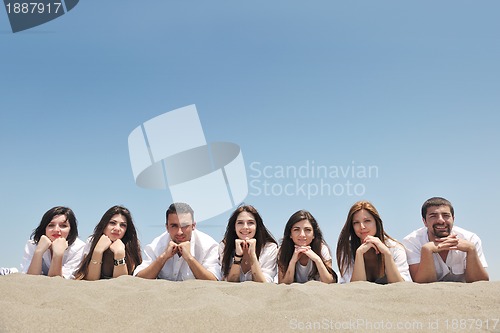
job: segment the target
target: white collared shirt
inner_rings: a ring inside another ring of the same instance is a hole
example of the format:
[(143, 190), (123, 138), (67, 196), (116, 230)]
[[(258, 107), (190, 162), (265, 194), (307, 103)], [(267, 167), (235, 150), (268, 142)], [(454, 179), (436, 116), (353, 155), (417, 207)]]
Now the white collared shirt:
[[(411, 276), (409, 272), (409, 266), (407, 262), (407, 258), (406, 253), (404, 247), (400, 244), (391, 240), (392, 239), (386, 239), (385, 243), (391, 253), (391, 254), (400, 274), (404, 281), (412, 282)], [(339, 278), (339, 283), (349, 283), (352, 277), (354, 266), (354, 260), (346, 271), (344, 275)], [(385, 283), (386, 279), (382, 279), (379, 281), (374, 281), (377, 283)]]
[[(439, 253), (434, 253), (433, 256), (437, 277), (437, 281), (450, 281), (465, 282), (466, 259), (467, 255), (466, 252), (455, 250), (449, 250), (445, 263)], [(409, 265), (420, 263), (422, 246), (430, 241), (428, 235), (426, 227), (422, 227), (406, 236), (402, 241), (403, 244), (406, 248), (407, 257)], [(487, 263), (483, 253), (480, 238), (475, 234), (459, 227), (453, 226), (451, 233), (456, 234), (458, 238), (467, 240), (471, 242), (475, 245), (478, 256), (484, 268), (487, 268)]]
[[(190, 242), (190, 250), (191, 254), (202, 266), (213, 274), (220, 281), (221, 275), (220, 265), (218, 259), (218, 244), (213, 238), (197, 229), (193, 230)], [(159, 273), (157, 278), (173, 281), (179, 281), (195, 279), (195, 277), (186, 261), (181, 257), (176, 254), (167, 261)], [(170, 234), (166, 231), (161, 235), (156, 238), (144, 248), (144, 255), (142, 263), (134, 271), (134, 276), (147, 267), (161, 255), (167, 247), (171, 239)]]
[[(78, 238), (64, 252), (62, 264), (62, 274), (64, 278), (69, 279), (74, 278), (73, 274), (78, 268), (82, 259), (85, 243)], [(27, 245), (26, 243), (23, 259), (21, 266), (21, 273), (27, 273), (37, 246), (33, 240), (28, 240)], [(42, 256), (42, 275), (48, 275), (49, 270), (52, 258), (50, 248)]]
[[(267, 282), (274, 282), (277, 274), (277, 257), (278, 249), (277, 244), (272, 242), (268, 242), (261, 250), (259, 257), (259, 264)], [(243, 274), (242, 268), (240, 266), (240, 282), (249, 281), (253, 281), (253, 276), (251, 270)], [(222, 267), (223, 253), (225, 245), (222, 241), (219, 245), (219, 262)]]

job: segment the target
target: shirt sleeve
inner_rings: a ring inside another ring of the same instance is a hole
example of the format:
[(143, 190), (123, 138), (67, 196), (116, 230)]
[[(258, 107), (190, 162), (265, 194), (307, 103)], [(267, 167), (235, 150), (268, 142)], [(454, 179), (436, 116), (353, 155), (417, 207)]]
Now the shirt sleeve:
[(221, 280), (221, 268), (219, 260), (219, 251), (218, 253), (219, 245), (215, 241), (207, 248), (207, 250), (206, 254), (201, 263), (203, 267), (204, 267), (213, 274), (218, 279), (216, 280)]
[(62, 267), (62, 274), (65, 279), (70, 279), (74, 278), (73, 274), (78, 268), (81, 262), (83, 255), (83, 250), (85, 246), (84, 242), (77, 238), (67, 251), (65, 255), (64, 261)]
[(156, 260), (157, 256), (153, 247), (152, 248), (152, 244), (149, 244), (144, 247), (143, 251), (142, 262), (139, 266), (136, 267), (133, 273), (133, 276), (135, 276), (141, 271), (148, 267), (155, 260)]
[(32, 260), (36, 246), (32, 240), (28, 240), (26, 244), (24, 249), (24, 253), (21, 265), (20, 264), (21, 272), (26, 274), (28, 270)]
[(265, 277), (267, 282), (273, 283), (277, 274), (277, 258), (278, 248), (275, 243), (270, 242), (266, 244), (259, 257), (259, 262), (262, 272)]
[(411, 234), (407, 236), (402, 240), (402, 244), (404, 245), (407, 257), (407, 261), (408, 265), (418, 264), (420, 263), (421, 253), (421, 249), (422, 245), (420, 244), (419, 243), (417, 237)]
[(479, 258), (483, 267), (486, 268), (488, 267), (482, 248), (482, 244), (480, 238), (475, 234), (473, 234), (470, 241), (474, 244)]
[(403, 246), (397, 243), (390, 247), (389, 248), (393, 257), (393, 259), (396, 265), (401, 276), (404, 280), (405, 281), (411, 282), (412, 281), (409, 270), (409, 267), (405, 250)]

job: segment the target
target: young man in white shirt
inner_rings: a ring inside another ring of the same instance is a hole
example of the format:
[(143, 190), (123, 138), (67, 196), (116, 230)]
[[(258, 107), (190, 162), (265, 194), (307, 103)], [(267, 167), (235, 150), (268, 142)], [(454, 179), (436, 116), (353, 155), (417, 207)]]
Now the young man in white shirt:
[(454, 210), (452, 205), (448, 200), (438, 197), (434, 197), (425, 201), (421, 209), (424, 227), (414, 231), (404, 238), (402, 242), (406, 249), (410, 273), (414, 282), (424, 283), (442, 281), (473, 282), (483, 280), (489, 281), (489, 276), (486, 270), (487, 263), (482, 250), (481, 241), (477, 235), (464, 229), (454, 226)]
[(218, 258), (218, 243), (210, 236), (200, 231), (196, 230), (196, 223), (194, 220), (194, 213), (191, 207), (185, 203), (173, 203), (169, 207), (166, 213), (166, 232), (156, 238), (144, 248), (144, 253), (143, 262), (135, 269), (134, 274), (139, 277), (151, 279), (159, 278), (174, 281), (179, 281), (191, 279), (214, 280), (221, 280), (221, 275), (220, 266)]

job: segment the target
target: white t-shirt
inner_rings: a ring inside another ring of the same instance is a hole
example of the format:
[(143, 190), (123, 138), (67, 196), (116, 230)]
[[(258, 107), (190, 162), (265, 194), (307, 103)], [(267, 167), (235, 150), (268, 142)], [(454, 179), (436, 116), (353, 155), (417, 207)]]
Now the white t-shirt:
[[(78, 268), (82, 259), (85, 243), (78, 238), (67, 248), (63, 256), (62, 267), (62, 274), (64, 278), (69, 279), (74, 278), (73, 274)], [(23, 259), (21, 266), (21, 273), (27, 273), (37, 246), (33, 240), (28, 240), (27, 245), (26, 243)], [(52, 258), (50, 248), (42, 256), (42, 275), (48, 275), (49, 270)]]
[[(221, 272), (218, 257), (218, 243), (210, 236), (198, 230), (193, 230), (190, 242), (190, 248), (191, 254), (202, 266), (213, 274), (219, 281), (221, 278)], [(175, 255), (167, 261), (159, 273), (157, 278), (173, 281), (182, 281), (196, 278), (189, 267), (189, 266), (181, 256)], [(144, 248), (144, 255), (142, 263), (134, 271), (134, 276), (147, 267), (163, 253), (172, 239), (167, 231), (156, 238)]]
[[(409, 266), (407, 262), (407, 258), (406, 253), (404, 247), (400, 244), (389, 239), (386, 239), (385, 243), (392, 255), (394, 261), (402, 278), (406, 281), (412, 281), (409, 271)], [(339, 279), (339, 283), (349, 283), (351, 280), (354, 267), (354, 260), (346, 271), (344, 275)], [(384, 279), (379, 282), (382, 283), (387, 280)], [(380, 281), (376, 281), (377, 283)]]
[[(320, 279), (319, 272), (315, 277), (311, 278), (309, 276), (313, 268), (314, 262), (309, 259), (306, 266), (303, 266), (298, 260), (295, 267), (295, 283), (304, 283), (310, 280), (315, 280), (319, 281)], [(321, 254), (325, 262), (333, 259), (332, 258), (330, 252), (328, 248), (325, 244), (322, 244), (321, 250)]]
[[(465, 282), (466, 252), (455, 250), (449, 250), (445, 263), (439, 253), (433, 253), (434, 262), (437, 276), (437, 281), (452, 281)], [(405, 237), (402, 242), (406, 249), (409, 265), (420, 263), (422, 246), (430, 241), (428, 237), (427, 228), (423, 227), (414, 231)], [(456, 234), (458, 238), (467, 240), (471, 242), (475, 245), (478, 256), (484, 268), (487, 268), (487, 263), (483, 253), (480, 238), (475, 234), (459, 227), (455, 226), (452, 229), (451, 234)]]
[[(267, 282), (274, 282), (275, 278), (277, 274), (277, 258), (278, 248), (276, 244), (272, 242), (268, 242), (261, 250), (259, 257), (259, 263), (261, 270), (265, 277)], [(240, 266), (240, 282), (247, 281), (253, 281), (253, 278), (251, 270), (244, 274)], [(219, 262), (222, 267), (223, 253), (225, 245), (222, 241), (219, 245)], [(232, 266), (232, 260), (231, 263)]]

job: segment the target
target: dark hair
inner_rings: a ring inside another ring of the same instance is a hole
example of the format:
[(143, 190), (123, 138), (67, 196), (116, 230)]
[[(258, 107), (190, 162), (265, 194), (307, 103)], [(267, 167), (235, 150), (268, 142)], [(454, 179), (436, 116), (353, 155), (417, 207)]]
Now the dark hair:
[(126, 263), (129, 275), (133, 273), (134, 268), (142, 263), (142, 258), (140, 246), (138, 239), (137, 234), (130, 211), (126, 208), (122, 206), (116, 205), (107, 210), (102, 217), (100, 221), (95, 228), (92, 236), (91, 237), (91, 246), (88, 255), (82, 261), (78, 270), (75, 274), (75, 279), (82, 279), (88, 272), (88, 267), (90, 264), (94, 250), (100, 238), (103, 234), (105, 229), (113, 216), (119, 214), (125, 217), (127, 224), (126, 232), (125, 233), (121, 240), (125, 246)]
[(168, 222), (168, 215), (173, 214), (185, 214), (190, 213), (194, 223), (194, 212), (192, 208), (186, 203), (178, 202), (176, 203), (172, 203), (169, 207), (166, 212), (166, 225)]
[[(284, 276), (287, 270), (291, 259), (295, 250), (295, 245), (291, 237), (291, 230), (294, 224), (303, 220), (308, 220), (313, 228), (314, 238), (310, 244), (311, 248), (321, 259), (325, 264), (328, 271), (336, 280), (337, 278), (336, 274), (330, 266), (326, 264), (325, 258), (322, 255), (321, 251), (322, 245), (328, 246), (323, 237), (322, 233), (316, 220), (311, 213), (305, 210), (299, 210), (290, 217), (285, 227), (283, 238), (281, 241), (281, 245), (278, 254), (278, 268)], [(313, 279), (318, 273), (316, 265), (313, 265), (312, 271), (309, 275), (309, 279)]]
[(227, 276), (229, 273), (231, 265), (231, 260), (235, 252), (235, 240), (238, 238), (235, 229), (235, 224), (240, 213), (245, 212), (252, 214), (256, 222), (256, 232), (255, 236), (256, 242), (256, 252), (257, 258), (259, 258), (262, 247), (269, 242), (277, 244), (276, 241), (265, 226), (261, 217), (257, 210), (252, 205), (244, 205), (237, 208), (232, 214), (229, 219), (223, 241), (225, 246), (224, 247), (222, 263), (222, 268), (223, 276)]
[(454, 216), (454, 209), (450, 201), (441, 197), (432, 197), (424, 202), (421, 209), (422, 218), (425, 219), (426, 217), (427, 211), (429, 207), (438, 206), (446, 206), (450, 208), (450, 211), (453, 218)]
[(77, 220), (74, 213), (70, 208), (61, 206), (57, 206), (48, 210), (43, 216), (38, 227), (34, 229), (31, 235), (31, 239), (37, 244), (42, 236), (45, 235), (47, 225), (51, 222), (54, 217), (58, 215), (62, 215), (66, 216), (66, 220), (70, 223), (70, 230), (67, 239), (69, 247), (71, 246), (78, 236)]
[[(361, 210), (365, 210), (372, 215), (376, 223), (376, 232), (375, 237), (379, 238), (384, 245), (387, 238), (396, 241), (384, 231), (382, 219), (374, 206), (369, 201), (358, 201), (350, 209), (345, 223), (339, 236), (336, 253), (337, 261), (341, 275), (344, 275), (354, 260), (356, 251), (361, 244), (361, 241), (354, 231), (353, 222), (354, 215)], [(384, 268), (384, 260), (383, 256), (377, 256), (380, 270)]]

